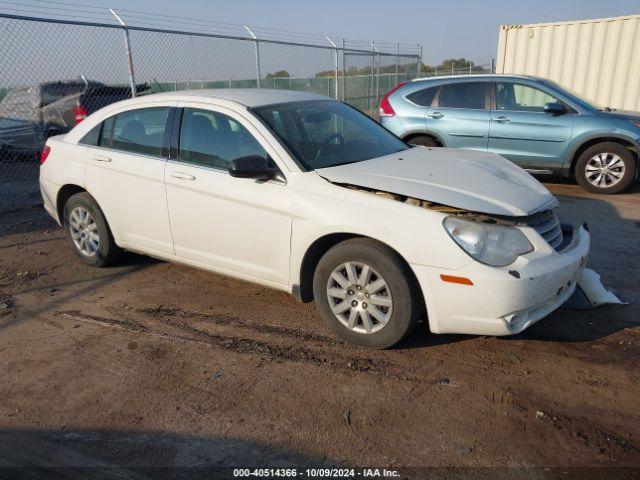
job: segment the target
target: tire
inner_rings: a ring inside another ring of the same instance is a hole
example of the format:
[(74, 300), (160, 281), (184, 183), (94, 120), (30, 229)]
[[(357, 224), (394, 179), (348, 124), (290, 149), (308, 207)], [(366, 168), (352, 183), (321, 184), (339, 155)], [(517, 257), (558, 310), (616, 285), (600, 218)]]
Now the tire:
[[(326, 325), (344, 341), (361, 346), (380, 349), (386, 349), (396, 344), (409, 334), (425, 311), (421, 293), (408, 266), (394, 251), (379, 242), (363, 238), (356, 238), (341, 242), (328, 250), (320, 260), (314, 274), (313, 289), (316, 306)], [(346, 270), (342, 270), (341, 282), (348, 281), (341, 287), (332, 274), (346, 264), (356, 268), (350, 283)], [(369, 281), (365, 281), (366, 273), (362, 276), (365, 266), (369, 267)], [(376, 290), (380, 279), (387, 285), (383, 288)], [(330, 293), (338, 292), (345, 297), (329, 297)], [(343, 310), (347, 304), (350, 308), (339, 315), (333, 312)], [(354, 310), (354, 320), (349, 329), (349, 321)], [(368, 319), (369, 333), (365, 324), (365, 315)], [(353, 309), (354, 302), (359, 305)], [(345, 306), (341, 302), (348, 302)], [(363, 317), (362, 311), (366, 311)]]
[[(615, 142), (603, 142), (590, 147), (581, 154), (576, 164), (575, 171), (576, 180), (582, 188), (592, 193), (607, 194), (617, 194), (628, 188), (634, 182), (637, 161), (631, 151), (625, 147)], [(615, 168), (605, 170), (602, 175), (598, 176), (601, 172), (598, 170), (602, 164), (607, 168), (607, 164), (616, 166)], [(614, 183), (606, 183), (610, 179), (615, 179)], [(599, 182), (604, 182), (603, 186), (598, 186)], [(617, 177), (621, 172), (622, 176), (618, 180)]]
[[(117, 246), (104, 216), (96, 202), (88, 193), (84, 192), (73, 195), (69, 198), (64, 207), (63, 223), (67, 240), (75, 253), (85, 264), (96, 267), (105, 267), (117, 261), (123, 255), (123, 250)], [(88, 217), (83, 214), (88, 213)]]
[(422, 136), (413, 137), (406, 142), (414, 145), (417, 145), (429, 147), (442, 147), (433, 137), (420, 135)]

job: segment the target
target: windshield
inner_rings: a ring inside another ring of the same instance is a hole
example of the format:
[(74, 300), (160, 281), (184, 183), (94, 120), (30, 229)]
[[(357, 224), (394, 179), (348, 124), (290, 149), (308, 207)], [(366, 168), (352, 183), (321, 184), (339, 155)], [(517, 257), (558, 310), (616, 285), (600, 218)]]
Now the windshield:
[(367, 160), (388, 155), (410, 147), (374, 121), (350, 106), (336, 101), (320, 100), (271, 105), (254, 109), (255, 113), (263, 120), (288, 148), (302, 166), (307, 170), (311, 170)]

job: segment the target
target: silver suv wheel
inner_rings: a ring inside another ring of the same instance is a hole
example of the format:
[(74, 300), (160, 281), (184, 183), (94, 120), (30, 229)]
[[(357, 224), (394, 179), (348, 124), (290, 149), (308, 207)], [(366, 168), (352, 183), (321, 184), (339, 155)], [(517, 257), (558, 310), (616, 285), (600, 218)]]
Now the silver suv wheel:
[(625, 172), (625, 165), (621, 157), (613, 153), (605, 152), (594, 155), (588, 160), (585, 169), (585, 175), (588, 182), (595, 187), (600, 188), (608, 188), (618, 184), (624, 176)]

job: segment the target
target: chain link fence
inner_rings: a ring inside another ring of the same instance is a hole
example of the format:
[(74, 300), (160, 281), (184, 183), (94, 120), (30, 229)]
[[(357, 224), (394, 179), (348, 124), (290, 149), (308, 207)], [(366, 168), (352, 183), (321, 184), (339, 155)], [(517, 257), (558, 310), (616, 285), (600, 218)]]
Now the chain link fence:
[[(0, 13), (0, 159), (0, 210), (22, 206), (26, 194), (37, 193), (38, 159), (47, 137), (67, 132), (86, 116), (108, 104), (137, 95), (187, 89), (222, 88), (266, 88), (300, 90), (322, 94), (348, 102), (369, 115), (375, 116), (381, 96), (398, 82), (416, 77), (421, 53), (420, 47), (347, 41), (335, 42), (331, 39), (264, 29), (224, 25), (212, 31), (211, 24), (182, 20), (160, 21), (162, 16), (144, 17), (130, 11), (126, 25), (118, 13), (111, 11), (112, 22), (93, 22)], [(178, 31), (174, 26), (183, 24), (186, 29)]]

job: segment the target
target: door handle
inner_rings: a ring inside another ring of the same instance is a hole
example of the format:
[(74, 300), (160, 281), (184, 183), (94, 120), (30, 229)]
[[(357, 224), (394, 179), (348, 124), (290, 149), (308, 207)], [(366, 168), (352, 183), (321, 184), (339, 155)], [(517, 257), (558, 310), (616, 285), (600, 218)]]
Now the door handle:
[(188, 180), (192, 181), (196, 179), (196, 177), (195, 176), (183, 173), (183, 172), (174, 171), (169, 175), (174, 178), (184, 180)]
[(439, 119), (443, 117), (444, 115), (440, 112), (431, 112), (433, 113), (428, 113), (427, 116), (428, 116), (435, 119)]
[(112, 161), (110, 157), (108, 157), (101, 155), (97, 155), (93, 157), (93, 160), (100, 162), (110, 162)]
[(508, 117), (504, 116), (501, 116), (496, 118), (493, 120), (499, 123), (510, 123), (510, 119)]

